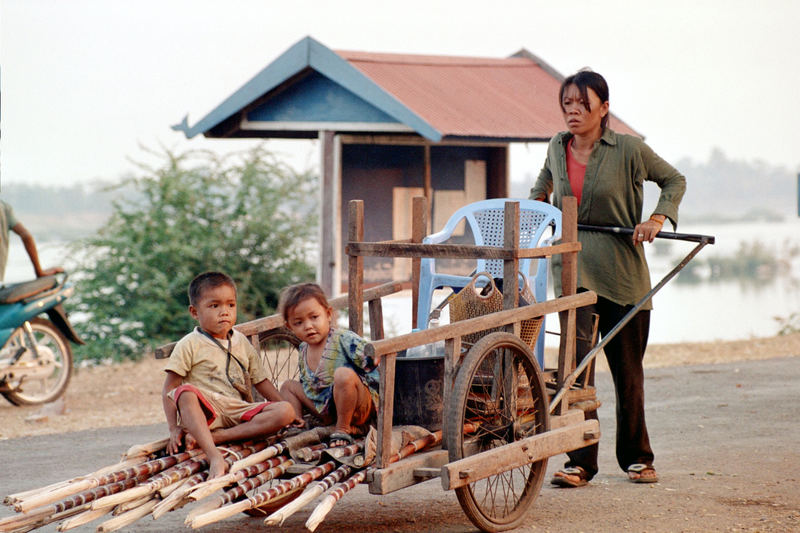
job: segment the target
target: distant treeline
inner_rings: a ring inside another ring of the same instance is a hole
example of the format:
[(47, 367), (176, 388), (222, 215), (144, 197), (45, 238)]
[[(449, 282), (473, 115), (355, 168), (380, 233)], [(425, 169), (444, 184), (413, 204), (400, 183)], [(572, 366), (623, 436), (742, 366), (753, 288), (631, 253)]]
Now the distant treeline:
[(687, 192), (681, 205), (681, 212), (686, 218), (719, 221), (748, 219), (771, 220), (780, 220), (798, 215), (798, 180), (796, 172), (761, 161), (747, 162), (741, 160), (729, 159), (720, 149), (714, 149), (706, 163), (696, 163), (687, 158), (678, 161), (675, 166), (687, 177)]
[[(783, 167), (774, 166), (760, 161), (750, 162), (728, 158), (721, 150), (715, 149), (706, 162), (695, 162), (685, 157), (674, 164), (687, 177), (688, 187), (681, 206), (681, 217), (684, 222), (691, 221), (781, 220), (797, 216), (798, 206), (797, 175)], [(116, 196), (133, 194), (131, 190), (119, 189), (108, 190), (113, 184), (109, 182), (97, 182), (64, 186), (41, 186), (3, 181), (0, 196), (13, 206), (18, 216), (41, 238), (68, 239), (88, 235), (103, 225), (112, 209), (111, 202)], [(525, 181), (512, 183), (512, 197), (526, 197), (536, 174), (529, 174)], [(649, 185), (646, 189), (647, 203), (653, 207), (658, 193), (657, 187)]]
[(122, 189), (109, 190), (111, 182), (96, 182), (66, 186), (45, 186), (8, 182), (4, 180), (0, 196), (13, 207), (16, 215), (35, 235), (38, 240), (71, 240), (92, 234), (103, 225), (112, 211), (112, 200), (127, 192)]
[(44, 214), (48, 215), (53, 213), (98, 212), (111, 213), (110, 200), (115, 193), (104, 191), (109, 183), (96, 182), (91, 184), (78, 184), (70, 186), (46, 186), (4, 182), (2, 189), (2, 198), (13, 206), (16, 212), (34, 215)]

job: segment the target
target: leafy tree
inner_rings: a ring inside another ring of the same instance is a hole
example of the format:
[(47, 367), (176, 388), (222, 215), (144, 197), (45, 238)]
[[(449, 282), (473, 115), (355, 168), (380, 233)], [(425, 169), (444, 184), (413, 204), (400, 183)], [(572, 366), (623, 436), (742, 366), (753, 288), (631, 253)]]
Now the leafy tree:
[(314, 248), (316, 220), (315, 183), (312, 174), (294, 172), (260, 146), (249, 151), (220, 157), (204, 151), (156, 154), (164, 163), (158, 168), (140, 165), (142, 175), (125, 180), (115, 187), (127, 187), (135, 193), (114, 202), (109, 222), (96, 235), (78, 242), (73, 254), (80, 259), (73, 309), (81, 319), (75, 327), (88, 343), (75, 354), (80, 358), (101, 359), (138, 358), (149, 348), (179, 339), (195, 325), (188, 313), (187, 286), (194, 276), (206, 270), (221, 270), (231, 275), (238, 285), (239, 322), (274, 313), (280, 291), (285, 285), (313, 279), (314, 271), (307, 260)]

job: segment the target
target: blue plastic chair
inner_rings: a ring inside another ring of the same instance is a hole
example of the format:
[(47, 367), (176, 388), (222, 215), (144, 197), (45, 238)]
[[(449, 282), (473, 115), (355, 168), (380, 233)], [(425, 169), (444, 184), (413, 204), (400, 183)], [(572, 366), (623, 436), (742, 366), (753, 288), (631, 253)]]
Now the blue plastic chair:
[[(451, 216), (442, 230), (423, 238), (424, 244), (440, 244), (451, 238), (455, 229), (463, 218), (474, 236), (475, 245), (503, 247), (504, 209), (507, 201), (517, 201), (520, 205), (520, 247), (527, 248), (546, 246), (561, 238), (562, 224), (561, 211), (547, 203), (524, 199), (499, 198), (480, 201), (462, 207)], [(423, 329), (427, 328), (434, 290), (449, 287), (455, 290), (462, 288), (471, 280), (472, 276), (454, 275), (437, 272), (435, 258), (421, 258), (418, 308), (418, 328)], [(519, 271), (527, 276), (537, 302), (545, 301), (547, 297), (549, 259), (520, 259)], [(503, 278), (503, 261), (477, 259), (474, 272), (488, 272), (495, 278)], [(534, 350), (539, 363), (543, 364), (544, 342), (544, 323)], [(546, 237), (547, 229), (553, 227), (552, 236)]]

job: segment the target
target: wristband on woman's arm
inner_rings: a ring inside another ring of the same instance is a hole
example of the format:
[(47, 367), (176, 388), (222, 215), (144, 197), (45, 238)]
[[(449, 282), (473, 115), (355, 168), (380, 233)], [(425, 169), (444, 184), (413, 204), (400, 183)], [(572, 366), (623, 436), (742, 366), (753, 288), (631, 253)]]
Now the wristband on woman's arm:
[(654, 214), (648, 219), (658, 223), (663, 227), (664, 223), (666, 219), (666, 216), (661, 214)]

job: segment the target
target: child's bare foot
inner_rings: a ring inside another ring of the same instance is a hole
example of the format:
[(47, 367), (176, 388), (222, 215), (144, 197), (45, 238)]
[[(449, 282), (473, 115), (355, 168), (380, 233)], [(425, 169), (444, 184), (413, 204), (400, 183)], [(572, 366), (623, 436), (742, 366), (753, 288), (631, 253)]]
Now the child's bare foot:
[(222, 455), (219, 451), (215, 449), (215, 453), (211, 454), (208, 458), (209, 464), (209, 473), (208, 480), (213, 479), (225, 475), (227, 471), (227, 464)]

